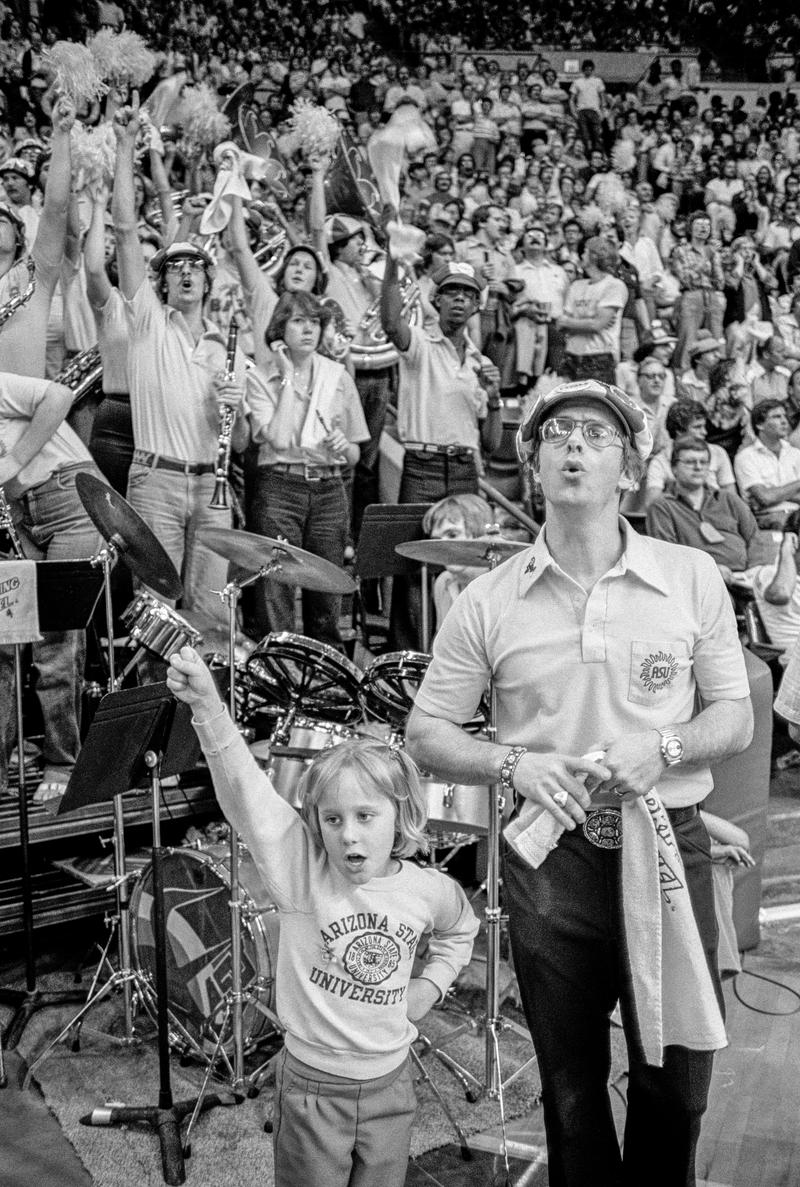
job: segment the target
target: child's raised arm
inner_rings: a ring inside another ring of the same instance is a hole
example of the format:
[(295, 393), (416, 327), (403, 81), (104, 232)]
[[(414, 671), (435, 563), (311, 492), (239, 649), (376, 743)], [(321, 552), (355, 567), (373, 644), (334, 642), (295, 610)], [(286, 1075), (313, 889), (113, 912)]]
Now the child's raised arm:
[(176, 698), (192, 706), (194, 716), (196, 720), (208, 720), (217, 715), (224, 707), (212, 676), (206, 664), (192, 647), (185, 645), (179, 651), (171, 656), (166, 677), (167, 685)]

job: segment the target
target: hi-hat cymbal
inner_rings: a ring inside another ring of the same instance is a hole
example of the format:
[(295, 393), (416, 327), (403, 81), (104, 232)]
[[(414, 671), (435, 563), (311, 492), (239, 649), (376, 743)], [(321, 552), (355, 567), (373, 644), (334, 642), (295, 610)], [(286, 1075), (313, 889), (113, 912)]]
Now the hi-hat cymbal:
[(143, 583), (162, 596), (171, 599), (179, 599), (183, 591), (182, 583), (174, 565), (151, 529), (124, 497), (106, 483), (89, 473), (79, 473), (76, 478), (76, 488), (87, 514), (106, 542), (112, 545), (123, 562)]
[(262, 568), (270, 568), (269, 578), (278, 582), (320, 592), (346, 594), (355, 590), (355, 584), (349, 574), (332, 563), (288, 542), (248, 532), (217, 528), (204, 528), (199, 533), (200, 540), (214, 551), (248, 572), (253, 573)]
[(396, 546), (395, 550), (399, 555), (425, 564), (446, 566), (491, 567), (530, 546), (518, 541), (504, 539), (500, 537), (486, 537), (470, 539), (430, 539), (409, 541)]

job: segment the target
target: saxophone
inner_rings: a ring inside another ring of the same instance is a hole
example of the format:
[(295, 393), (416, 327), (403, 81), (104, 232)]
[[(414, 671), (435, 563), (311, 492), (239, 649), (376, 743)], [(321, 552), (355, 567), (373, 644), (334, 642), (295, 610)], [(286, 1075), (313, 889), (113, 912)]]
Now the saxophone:
[(27, 304), (33, 295), (36, 288), (35, 265), (30, 255), (25, 260), (28, 272), (28, 280), (25, 290), (12, 298), (0, 308), (0, 329), (11, 318), (18, 309)]
[(11, 509), (7, 500), (2, 486), (0, 486), (0, 530), (3, 530), (8, 535), (12, 548), (14, 556), (18, 559), (25, 559), (25, 555), (20, 538), (13, 520)]
[[(228, 509), (228, 473), (230, 460), (232, 431), (237, 411), (229, 406), (223, 406), (220, 411), (220, 419), (216, 462), (215, 467), (215, 483), (213, 495), (209, 504), (210, 508)], [(238, 326), (234, 315), (230, 320), (226, 348), (226, 360), (223, 380), (232, 381), (235, 374), (235, 359), (238, 335)]]

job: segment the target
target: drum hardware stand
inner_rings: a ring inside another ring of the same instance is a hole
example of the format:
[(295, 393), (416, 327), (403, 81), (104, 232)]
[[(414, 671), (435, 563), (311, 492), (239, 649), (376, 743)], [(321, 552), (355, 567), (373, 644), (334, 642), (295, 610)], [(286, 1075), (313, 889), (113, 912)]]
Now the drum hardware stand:
[[(239, 839), (237, 831), (230, 825), (229, 837), (230, 859), (229, 871), (230, 885), (231, 941), (231, 987), (224, 1020), (230, 1015), (233, 1044), (232, 1087), (236, 1092), (245, 1086), (243, 1023), (242, 960), (241, 934), (242, 914), (241, 888), (239, 874)], [(236, 672), (235, 655), (237, 606), (242, 590), (281, 566), (275, 549), (273, 560), (248, 576), (227, 583), (223, 590), (216, 592), (228, 609), (228, 626), (229, 710), (232, 721), (236, 723)], [(215, 1059), (222, 1046), (225, 1024), (223, 1024), (217, 1042), (217, 1046), (201, 1090), (200, 1101), (204, 1095)], [(249, 1091), (254, 1094), (261, 1067), (250, 1078)]]
[[(164, 683), (109, 694), (100, 704), (59, 811), (70, 811), (89, 802), (101, 802), (138, 782), (146, 767), (150, 781), (153, 843), (152, 848), (153, 911), (159, 1074), (159, 1104), (151, 1106), (104, 1106), (81, 1118), (81, 1123), (90, 1126), (112, 1126), (145, 1123), (156, 1131), (160, 1141), (163, 1177), (167, 1184), (182, 1184), (186, 1177), (180, 1127), (185, 1117), (217, 1107), (239, 1104), (244, 1098), (231, 1094), (206, 1096), (199, 1105), (194, 1099), (173, 1102), (170, 1067), (166, 933), (163, 860), (166, 852), (161, 843), (160, 803), (162, 774), (177, 774), (193, 765), (197, 752), (188, 707), (175, 701)], [(107, 770), (107, 753), (117, 753), (120, 758), (112, 771)], [(98, 777), (98, 768), (105, 765), (105, 781)]]
[[(503, 1018), (499, 1006), (500, 932), (502, 918), (500, 904), (500, 829), (505, 800), (501, 783), (494, 783), (490, 789), (490, 809), (488, 817), (488, 857), (486, 883), (487, 901), (485, 911), (487, 943), (485, 1016), (482, 1020), (485, 1042), (485, 1064), (483, 1081), (479, 1079), (440, 1048), (433, 1048), (433, 1053), (465, 1088), (467, 1099), (473, 1104), (483, 1096), (499, 1100), (503, 1112), (503, 1090), (537, 1061), (534, 1053), (507, 1080), (502, 1079), (498, 1037), (506, 1029), (531, 1043), (529, 1032), (512, 1020)], [(497, 700), (495, 683), (490, 681), (490, 709), (487, 727), (488, 741), (496, 742)], [(488, 568), (494, 569), (501, 558), (489, 543), (487, 547)], [(447, 1036), (446, 1042), (475, 1027), (474, 1019)]]
[[(45, 1007), (82, 1002), (84, 995), (82, 991), (74, 990), (45, 991), (38, 988), (35, 954), (29, 811), (25, 763), (22, 682), (22, 643), (13, 643), (18, 766), (18, 808), (21, 866), (22, 907), (25, 960), (25, 990), (0, 987), (0, 1005), (10, 1006), (14, 1012), (8, 1025), (0, 1030), (0, 1044), (11, 1050), (16, 1047), (33, 1015)], [(37, 561), (36, 566), (40, 631), (59, 631), (86, 628), (99, 595), (99, 585), (88, 561)]]

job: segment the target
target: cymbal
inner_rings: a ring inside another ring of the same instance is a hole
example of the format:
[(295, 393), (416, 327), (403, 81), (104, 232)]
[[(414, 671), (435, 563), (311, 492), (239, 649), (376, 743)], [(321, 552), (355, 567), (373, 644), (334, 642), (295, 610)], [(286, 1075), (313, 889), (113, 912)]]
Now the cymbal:
[(470, 539), (435, 539), (415, 540), (396, 545), (395, 551), (402, 556), (426, 564), (445, 566), (491, 567), (491, 561), (499, 563), (530, 546), (518, 541), (504, 539), (500, 537), (487, 537)]
[(199, 533), (200, 540), (217, 553), (250, 573), (275, 565), (268, 574), (269, 578), (278, 582), (320, 592), (346, 594), (355, 590), (355, 584), (349, 574), (331, 562), (286, 541), (244, 531), (219, 528), (204, 528)]
[(79, 473), (76, 478), (76, 489), (88, 515), (106, 542), (112, 545), (127, 568), (146, 585), (164, 597), (177, 600), (182, 595), (183, 587), (175, 567), (150, 527), (124, 498), (108, 484), (89, 473)]

